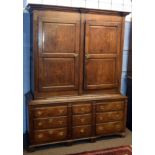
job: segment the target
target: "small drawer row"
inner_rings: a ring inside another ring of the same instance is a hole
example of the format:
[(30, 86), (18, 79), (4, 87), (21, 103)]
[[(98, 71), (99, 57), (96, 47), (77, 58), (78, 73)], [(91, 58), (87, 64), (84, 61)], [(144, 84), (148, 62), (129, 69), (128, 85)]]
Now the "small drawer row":
[[(34, 131), (33, 136), (33, 143), (37, 144), (42, 143), (46, 143), (50, 142), (61, 141), (66, 140), (68, 135), (67, 128), (62, 128), (58, 129), (42, 130)], [(115, 133), (123, 131), (123, 122), (121, 121), (116, 121), (118, 122), (113, 122), (100, 124), (96, 125), (95, 132), (96, 132), (95, 135), (103, 135), (108, 134)], [(80, 138), (91, 137), (92, 135), (92, 126), (90, 125), (86, 125), (88, 126), (83, 126), (73, 127), (72, 130), (72, 139), (76, 139)]]
[[(67, 116), (60, 116), (58, 117), (42, 118), (40, 118), (34, 119), (34, 129), (37, 130), (45, 129), (56, 128), (60, 128), (67, 127)], [(95, 123), (101, 123), (113, 121), (117, 121), (122, 120), (124, 116), (124, 112), (122, 111), (115, 111), (111, 112), (97, 113), (96, 114)], [(86, 114), (82, 115), (73, 115), (72, 118), (72, 125), (74, 126), (87, 125), (92, 124), (92, 114)]]
[[(68, 110), (67, 111), (67, 106), (51, 106), (53, 107), (36, 108), (33, 111), (33, 117), (36, 118), (55, 117), (58, 116), (67, 116)], [(94, 111), (98, 112), (113, 111), (118, 110), (122, 110), (124, 106), (123, 102), (112, 102), (108, 103), (96, 103), (96, 108), (95, 108), (96, 110)], [(86, 103), (82, 104), (73, 104), (72, 107), (72, 113), (73, 115), (84, 114), (88, 114), (92, 112), (92, 104), (90, 103)]]

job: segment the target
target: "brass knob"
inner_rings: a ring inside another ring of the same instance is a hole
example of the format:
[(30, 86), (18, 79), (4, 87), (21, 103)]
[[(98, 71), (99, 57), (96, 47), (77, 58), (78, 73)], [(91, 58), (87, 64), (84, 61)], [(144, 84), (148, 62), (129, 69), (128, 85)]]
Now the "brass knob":
[(81, 111), (84, 111), (84, 108), (82, 106)]
[(100, 120), (103, 120), (103, 117), (101, 115)]
[(43, 134), (40, 134), (36, 137), (41, 138), (43, 137)]
[(38, 126), (42, 126), (42, 122), (40, 122), (39, 121)]
[(102, 128), (101, 126), (97, 129), (102, 130), (103, 130), (103, 126)]
[(49, 119), (49, 123), (52, 123), (53, 121), (53, 119)]
[(82, 129), (81, 128), (80, 133), (84, 133), (84, 129)]
[(63, 109), (59, 109), (59, 112), (60, 114), (63, 113), (64, 110)]
[(87, 54), (85, 55), (86, 59), (89, 59), (91, 57), (89, 56), (91, 55)]
[(86, 120), (83, 118), (82, 117), (81, 122), (84, 122)]
[(62, 136), (64, 135), (64, 132), (59, 132), (59, 135)]
[(119, 115), (117, 113), (116, 118), (119, 118)]
[(52, 135), (53, 133), (52, 129), (51, 131), (50, 129), (49, 134)]
[(40, 111), (38, 111), (37, 114), (40, 115), (43, 113)]

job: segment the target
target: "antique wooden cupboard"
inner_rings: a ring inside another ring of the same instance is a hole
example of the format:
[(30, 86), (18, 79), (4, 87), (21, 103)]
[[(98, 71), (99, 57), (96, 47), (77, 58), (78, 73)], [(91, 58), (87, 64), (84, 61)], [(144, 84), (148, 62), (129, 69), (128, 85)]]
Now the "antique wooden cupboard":
[(126, 116), (127, 98), (120, 93), (120, 86), (124, 29), (124, 19), (128, 12), (121, 12), (100, 10), (79, 8), (62, 7), (45, 5), (38, 5), (32, 4), (27, 6), (31, 14), (31, 88), (31, 95), (27, 98), (28, 104), (29, 119), (28, 123), (29, 127), (29, 146), (32, 147), (48, 144), (64, 142), (72, 142), (76, 140), (89, 139), (94, 141), (97, 137), (118, 134), (124, 136), (126, 124)]

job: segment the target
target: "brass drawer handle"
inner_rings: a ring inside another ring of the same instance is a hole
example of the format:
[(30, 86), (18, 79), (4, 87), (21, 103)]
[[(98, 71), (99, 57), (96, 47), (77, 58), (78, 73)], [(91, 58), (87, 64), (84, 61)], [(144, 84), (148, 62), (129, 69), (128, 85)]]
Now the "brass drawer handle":
[(105, 129), (104, 128), (100, 126), (98, 129), (101, 130)]
[(81, 111), (84, 111), (84, 108), (82, 106)]
[(53, 119), (49, 119), (49, 123), (52, 123), (53, 121)]
[(43, 112), (39, 111), (36, 113), (40, 116), (42, 113)]
[(99, 119), (102, 120), (103, 120), (103, 119), (102, 115)]
[(49, 131), (49, 134), (52, 135), (53, 133), (53, 131)]
[(81, 120), (82, 124), (85, 120), (83, 117)]
[(63, 109), (59, 109), (59, 113), (61, 114), (65, 111)]
[(43, 137), (43, 134), (40, 134), (37, 136), (39, 139)]
[(84, 133), (84, 129), (82, 129), (81, 128), (80, 133)]
[(42, 122), (40, 122), (39, 121), (38, 126), (42, 126)]
[(59, 132), (59, 135), (62, 136), (64, 135), (64, 132)]
[(119, 118), (121, 116), (118, 114), (117, 113), (116, 118)]

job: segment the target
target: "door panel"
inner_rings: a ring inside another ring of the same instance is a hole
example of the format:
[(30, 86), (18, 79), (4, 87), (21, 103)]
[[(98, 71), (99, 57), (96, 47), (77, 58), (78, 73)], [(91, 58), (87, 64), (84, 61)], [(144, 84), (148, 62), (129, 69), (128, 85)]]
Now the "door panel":
[(114, 59), (104, 58), (100, 59), (91, 58), (87, 63), (86, 68), (87, 88), (91, 89), (98, 88), (110, 87), (115, 86), (116, 72), (115, 65), (116, 67), (116, 60)]
[(89, 29), (89, 35), (90, 35), (88, 47), (89, 49), (88, 48), (89, 53), (94, 54), (98, 54), (111, 53), (115, 53), (117, 52), (116, 47), (117, 49), (117, 29), (113, 27), (99, 25), (97, 26), (90, 26)]
[(118, 86), (118, 82), (119, 78), (118, 73), (119, 62), (118, 60), (120, 53), (120, 41), (121, 37), (120, 24), (118, 23), (107, 22), (93, 21), (86, 21), (86, 25), (85, 46), (85, 67), (84, 65), (85, 71), (84, 86), (85, 90), (92, 89), (117, 88), (116, 87)]
[(76, 26), (75, 24), (67, 23), (49, 23), (45, 22), (43, 25), (43, 36), (44, 40), (43, 47), (43, 52), (52, 53), (60, 52), (65, 53), (73, 53), (77, 50), (75, 48), (76, 40), (76, 36), (75, 29), (76, 31)]
[(79, 67), (78, 69), (79, 53), (79, 36), (80, 32), (79, 21), (75, 21), (63, 20), (63, 18), (57, 19), (55, 19), (44, 17), (40, 18), (39, 19), (39, 74), (39, 90), (42, 91), (49, 91), (56, 90), (60, 91), (67, 90), (77, 90), (78, 88), (78, 75)]

